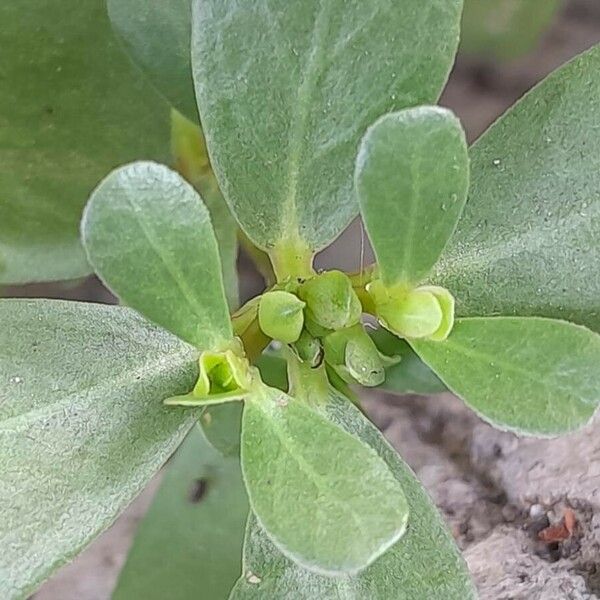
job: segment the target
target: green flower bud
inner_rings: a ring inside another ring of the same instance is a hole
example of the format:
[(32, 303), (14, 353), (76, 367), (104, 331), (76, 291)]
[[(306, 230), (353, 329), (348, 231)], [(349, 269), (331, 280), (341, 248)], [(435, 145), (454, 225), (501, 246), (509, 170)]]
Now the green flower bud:
[(192, 392), (193, 397), (204, 398), (215, 395), (246, 391), (251, 387), (251, 369), (247, 360), (230, 350), (222, 352), (203, 352), (200, 357), (199, 362), (200, 371), (198, 380)]
[(362, 311), (361, 303), (352, 286), (350, 279), (343, 272), (333, 270), (319, 274), (308, 280), (299, 288), (299, 297), (306, 302), (307, 310), (307, 317), (315, 324), (327, 330), (335, 330), (349, 327), (359, 322)]
[(308, 331), (304, 330), (295, 344), (294, 347), (299, 359), (303, 362), (307, 363), (314, 368), (320, 365), (323, 359), (323, 349), (320, 341), (311, 335)]
[(259, 327), (267, 336), (287, 344), (295, 342), (300, 337), (304, 322), (303, 310), (305, 303), (289, 292), (278, 290), (262, 294), (258, 310)]
[(442, 320), (440, 325), (436, 331), (427, 338), (433, 341), (442, 341), (446, 339), (452, 330), (454, 323), (455, 300), (451, 293), (443, 287), (435, 286), (424, 286), (419, 288), (420, 290), (432, 293), (436, 298), (440, 306), (442, 313)]
[(355, 381), (365, 386), (376, 386), (382, 383), (385, 378), (384, 364), (381, 356), (370, 336), (366, 333), (363, 326), (359, 323), (349, 328), (338, 330), (325, 337), (323, 341), (325, 353), (325, 358), (328, 363), (344, 381), (351, 383)]
[(427, 338), (436, 334), (438, 330), (443, 329), (443, 321), (444, 317), (440, 303), (436, 295), (425, 288), (407, 289), (401, 286), (386, 288), (379, 279), (368, 284), (368, 291), (374, 301), (378, 319), (385, 328), (402, 337), (409, 338)]

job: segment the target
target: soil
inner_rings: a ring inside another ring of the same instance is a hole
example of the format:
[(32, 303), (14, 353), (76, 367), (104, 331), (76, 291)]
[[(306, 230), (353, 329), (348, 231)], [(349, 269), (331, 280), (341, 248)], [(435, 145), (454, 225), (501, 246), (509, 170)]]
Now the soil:
[[(448, 393), (429, 398), (373, 395), (364, 402), (370, 415), (418, 475), (442, 511), (468, 563), (483, 600), (592, 600), (600, 597), (600, 417), (580, 432), (557, 440), (519, 439), (513, 435), (493, 430)], [(596, 0), (575, 0), (567, 2), (559, 18), (535, 51), (526, 57), (505, 65), (488, 64), (460, 56), (442, 101), (461, 117), (471, 140), (538, 80), (565, 61), (600, 40), (600, 3)], [(107, 600), (137, 525), (147, 508), (158, 482), (159, 475), (118, 521), (73, 562), (61, 570), (35, 594), (36, 600)], [(357, 241), (362, 231), (356, 223), (332, 248), (318, 258), (321, 263), (349, 269), (355, 268), (360, 260)], [(52, 295), (107, 301), (108, 294), (92, 281), (67, 293), (31, 285), (24, 291), (31, 295)], [(245, 262), (243, 286), (247, 294), (258, 290)]]

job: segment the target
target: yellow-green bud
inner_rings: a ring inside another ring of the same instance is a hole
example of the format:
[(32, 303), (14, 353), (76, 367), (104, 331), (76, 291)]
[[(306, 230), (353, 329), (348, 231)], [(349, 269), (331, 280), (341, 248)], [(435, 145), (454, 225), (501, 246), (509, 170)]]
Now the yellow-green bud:
[(362, 310), (361, 303), (352, 286), (350, 279), (343, 272), (334, 270), (319, 274), (308, 280), (301, 286), (298, 293), (301, 299), (306, 302), (308, 318), (317, 325), (327, 330), (335, 330), (349, 327), (359, 322)]
[(303, 310), (305, 303), (289, 292), (278, 290), (262, 294), (258, 310), (259, 327), (267, 336), (287, 344), (295, 342), (300, 337), (304, 322)]
[(199, 377), (191, 395), (201, 398), (206, 398), (210, 396), (248, 390), (251, 384), (251, 369), (248, 361), (231, 350), (227, 350), (223, 352), (202, 352), (199, 361)]
[(418, 289), (432, 293), (438, 301), (442, 312), (442, 320), (440, 325), (434, 333), (427, 337), (434, 341), (442, 341), (446, 339), (452, 330), (454, 323), (455, 301), (453, 296), (447, 289), (437, 286), (423, 286)]
[(454, 316), (454, 300), (450, 293), (443, 288), (428, 286), (412, 289), (401, 286), (386, 287), (379, 279), (370, 283), (367, 289), (374, 301), (378, 319), (383, 326), (397, 335), (407, 338), (426, 338), (438, 341), (445, 339), (452, 328)]

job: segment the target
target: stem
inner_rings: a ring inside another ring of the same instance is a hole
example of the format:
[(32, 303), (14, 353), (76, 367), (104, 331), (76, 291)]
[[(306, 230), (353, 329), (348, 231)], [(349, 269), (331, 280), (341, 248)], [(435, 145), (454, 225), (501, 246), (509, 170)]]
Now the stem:
[(316, 368), (312, 368), (307, 362), (303, 362), (292, 352), (288, 348), (285, 350), (288, 366), (289, 394), (295, 397), (303, 400), (311, 404), (324, 404), (329, 396), (329, 383), (324, 364)]
[(314, 276), (313, 261), (313, 253), (303, 241), (299, 239), (293, 240), (286, 239), (285, 242), (279, 242), (269, 254), (277, 280), (280, 283), (288, 279), (306, 279)]

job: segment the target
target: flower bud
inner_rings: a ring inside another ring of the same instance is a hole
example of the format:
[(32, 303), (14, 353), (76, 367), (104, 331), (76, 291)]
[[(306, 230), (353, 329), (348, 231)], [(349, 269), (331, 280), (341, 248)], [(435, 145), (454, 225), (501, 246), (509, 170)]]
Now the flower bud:
[(287, 344), (295, 342), (300, 337), (304, 322), (303, 310), (305, 303), (289, 292), (278, 290), (264, 293), (260, 300), (258, 311), (259, 326), (267, 336)]
[(319, 274), (306, 281), (299, 289), (299, 297), (306, 302), (307, 310), (307, 317), (310, 321), (326, 330), (335, 330), (349, 327), (359, 322), (362, 311), (361, 303), (353, 288), (350, 280), (343, 272), (333, 270)]
[(442, 313), (442, 320), (440, 325), (434, 333), (428, 336), (428, 339), (435, 341), (442, 341), (446, 339), (452, 330), (454, 323), (455, 300), (451, 293), (443, 287), (435, 286), (423, 286), (418, 289), (432, 293), (436, 298), (440, 306)]
[(312, 336), (308, 331), (304, 330), (295, 344), (294, 347), (299, 359), (303, 362), (308, 363), (312, 368), (316, 368), (322, 363), (323, 357), (323, 349), (320, 340)]
[(453, 298), (446, 289), (434, 287), (424, 287), (413, 289), (398, 286), (387, 288), (379, 279), (369, 284), (368, 291), (374, 301), (378, 319), (384, 327), (399, 336), (407, 338), (426, 338), (438, 340), (446, 338), (453, 324)]
[(193, 396), (201, 398), (247, 390), (250, 386), (251, 380), (250, 368), (247, 360), (230, 350), (222, 352), (202, 352), (199, 361), (199, 378), (192, 392)]
[(338, 375), (348, 383), (357, 382), (365, 386), (375, 386), (381, 384), (385, 378), (384, 366), (382, 358), (373, 341), (365, 331), (363, 326), (359, 323), (349, 328), (338, 330), (326, 336), (323, 340), (326, 360), (330, 366), (334, 368)]

